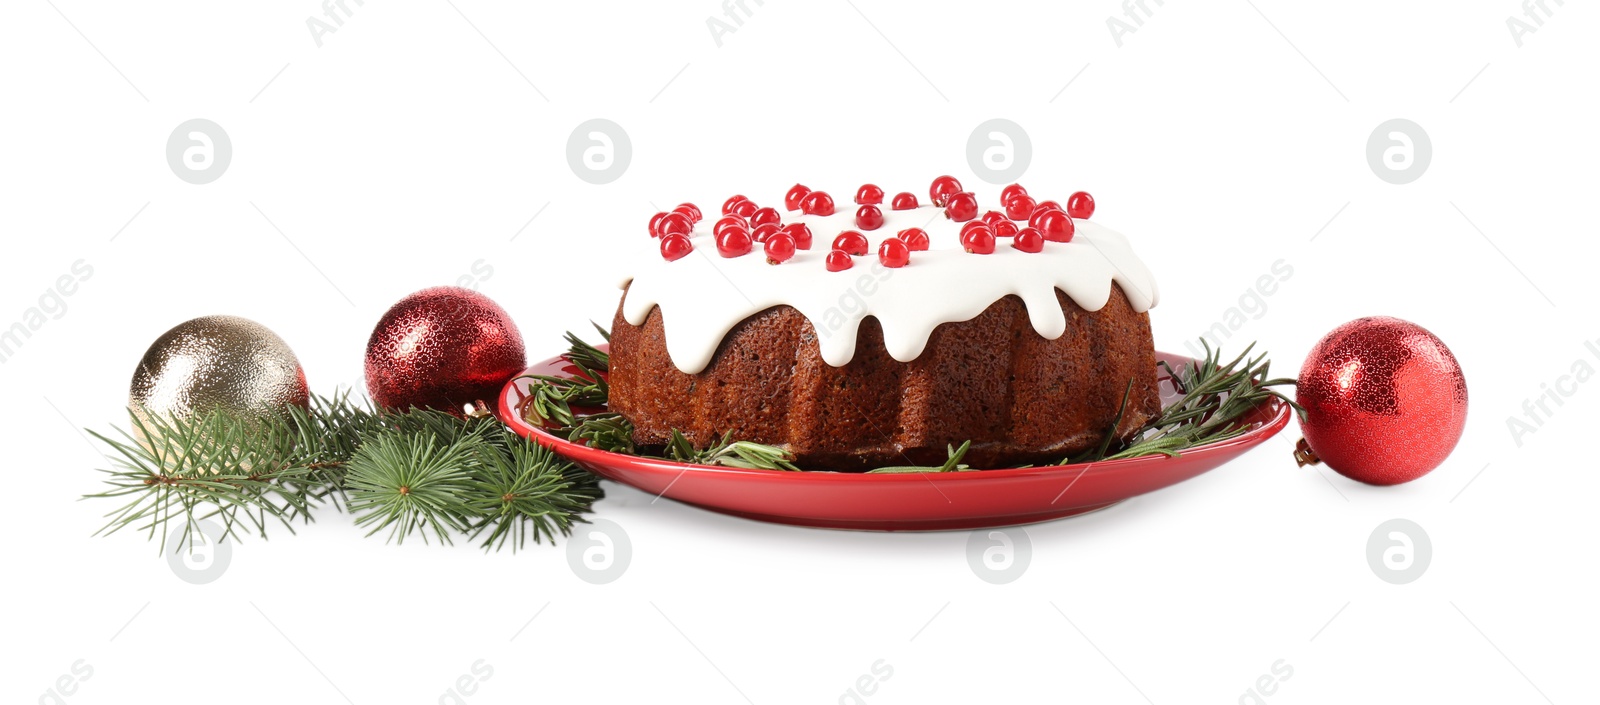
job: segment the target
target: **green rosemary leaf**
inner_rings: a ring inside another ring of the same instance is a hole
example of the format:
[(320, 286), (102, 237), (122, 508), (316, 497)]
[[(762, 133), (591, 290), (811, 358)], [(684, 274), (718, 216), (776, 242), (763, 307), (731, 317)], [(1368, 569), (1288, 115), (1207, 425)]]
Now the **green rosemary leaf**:
[[(605, 372), (609, 370), (609, 354), (584, 341), (572, 332), (567, 332), (564, 337), (569, 346), (567, 357), (574, 363), (591, 370)], [(606, 341), (610, 341), (610, 334), (596, 323), (591, 323)]]
[(581, 362), (574, 360), (574, 364), (580, 369), (580, 377), (559, 377), (540, 375), (528, 375), (517, 379), (532, 379), (527, 394), (519, 404), (523, 418), (536, 425), (569, 428), (577, 422), (577, 415), (571, 407), (600, 407), (605, 405), (609, 396), (609, 388), (604, 379)]
[(580, 417), (566, 435), (569, 440), (607, 451), (628, 454), (635, 454), (635, 446), (632, 439), (633, 425), (619, 414), (607, 412)]
[(940, 466), (893, 466), (878, 468), (867, 471), (867, 474), (937, 473), (964, 471), (972, 470), (968, 466), (960, 462), (971, 447), (971, 441), (967, 440), (960, 446), (955, 448), (947, 447), (947, 453), (948, 457), (945, 463)]
[(674, 429), (665, 448), (665, 458), (687, 463), (706, 465), (715, 465), (748, 469), (786, 470), (792, 471), (800, 469), (792, 464), (793, 456), (782, 448), (750, 442), (732, 440), (731, 432), (725, 433), (718, 442), (705, 449), (698, 449), (681, 433)]
[(1237, 437), (1250, 429), (1239, 421), (1259, 404), (1274, 398), (1288, 404), (1303, 418), (1304, 410), (1291, 399), (1272, 387), (1292, 385), (1295, 380), (1269, 377), (1270, 362), (1264, 353), (1251, 357), (1253, 342), (1229, 362), (1223, 364), (1220, 350), (1215, 351), (1203, 340), (1204, 358), (1175, 371), (1164, 362), (1160, 363), (1181, 393), (1180, 398), (1168, 405), (1129, 441), (1109, 446), (1092, 459), (1123, 459), (1157, 454), (1173, 457), (1188, 449)]
[[(1273, 387), (1291, 386), (1295, 380), (1270, 377), (1270, 362), (1264, 353), (1253, 355), (1254, 344), (1245, 347), (1236, 357), (1228, 361), (1205, 340), (1203, 358), (1175, 370), (1164, 361), (1157, 362), (1181, 395), (1125, 441), (1116, 436), (1131, 402), (1132, 380), (1127, 387), (1117, 413), (1098, 447), (1060, 462), (1064, 464), (1157, 455), (1175, 456), (1191, 448), (1236, 437), (1248, 430), (1239, 420), (1260, 404), (1273, 398), (1288, 404), (1304, 419), (1304, 409)], [(573, 411), (573, 406), (603, 408), (610, 393), (605, 381), (592, 370), (609, 370), (609, 356), (569, 332), (569, 359), (582, 370), (578, 377), (534, 377), (520, 408), (524, 418), (577, 442), (615, 452), (693, 463), (794, 470), (792, 455), (776, 447), (735, 440), (729, 434), (702, 450), (675, 430), (658, 456), (632, 444), (632, 426), (617, 414), (603, 413), (585, 416)], [(871, 473), (946, 472), (969, 469), (958, 460), (971, 443), (964, 443), (960, 449), (949, 449), (952, 459), (943, 466), (897, 466), (873, 469)], [(610, 340), (609, 332), (595, 325), (603, 338)]]

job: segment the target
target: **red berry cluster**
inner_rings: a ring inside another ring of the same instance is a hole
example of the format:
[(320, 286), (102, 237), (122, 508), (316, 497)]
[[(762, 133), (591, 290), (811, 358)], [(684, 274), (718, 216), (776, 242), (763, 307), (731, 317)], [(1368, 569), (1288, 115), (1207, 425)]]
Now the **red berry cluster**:
[[(1012, 248), (1029, 253), (1042, 252), (1044, 241), (1071, 242), (1075, 232), (1074, 219), (1091, 218), (1095, 207), (1093, 197), (1082, 191), (1071, 194), (1065, 207), (1052, 200), (1037, 201), (1018, 183), (1003, 188), (1000, 199), (1003, 211), (992, 210), (979, 214), (978, 199), (951, 176), (939, 176), (929, 185), (929, 200), (951, 220), (962, 223), (959, 239), (965, 252), (992, 255), (999, 238), (1010, 239)], [(813, 234), (804, 223), (782, 224), (782, 214), (774, 207), (761, 207), (741, 194), (724, 201), (721, 218), (714, 224), (713, 233), (719, 255), (730, 258), (747, 254), (760, 242), (769, 263), (778, 264), (792, 259), (797, 250), (810, 250)], [(648, 223), (651, 236), (661, 239), (661, 254), (670, 262), (694, 251), (688, 235), (703, 217), (696, 205), (684, 202), (671, 211), (655, 214)], [(920, 228), (908, 228), (880, 244), (878, 255), (883, 265), (894, 268), (909, 265), (911, 252), (928, 250), (928, 234)], [(866, 231), (878, 230), (886, 221), (881, 207), (887, 192), (873, 184), (863, 184), (856, 193), (855, 226)], [(828, 271), (842, 271), (853, 267), (852, 256), (866, 256), (870, 246), (868, 239), (856, 230), (845, 230), (836, 237), (825, 263)], [(835, 203), (830, 195), (796, 183), (785, 195), (784, 209), (809, 215), (828, 216), (835, 214)], [(891, 199), (891, 210), (911, 210), (920, 206), (914, 193), (900, 191)]]
[[(756, 243), (761, 243), (769, 262), (776, 264), (792, 258), (796, 251), (811, 248), (812, 237), (809, 227), (801, 223), (783, 224), (778, 209), (760, 206), (742, 195), (735, 195), (725, 201), (721, 210), (723, 215), (713, 224), (712, 233), (719, 254), (726, 258), (738, 257), (750, 253)], [(671, 212), (659, 213), (650, 220), (651, 236), (662, 238), (661, 251), (665, 260), (674, 261), (694, 251), (688, 234), (701, 218), (700, 210), (692, 204), (682, 204)]]
[(1020, 184), (1013, 184), (1002, 190), (1001, 201), (1006, 210), (1005, 217), (1017, 221), (1027, 220), (1028, 227), (1019, 229), (1013, 243), (1015, 248), (1030, 252), (1042, 251), (1042, 241), (1069, 242), (1073, 239), (1075, 228), (1074, 219), (1086, 219), (1092, 215), (1094, 208), (1093, 198), (1087, 193), (1080, 191), (1070, 195), (1066, 209), (1054, 200), (1035, 201)]
[[(879, 247), (879, 259), (886, 266), (894, 268), (902, 267), (909, 263), (911, 251), (926, 251), (930, 245), (927, 233), (920, 228), (909, 228), (898, 232), (895, 237), (885, 240)], [(854, 266), (850, 256), (866, 256), (869, 250), (869, 242), (865, 236), (855, 230), (848, 230), (841, 233), (834, 241), (833, 248), (826, 261), (828, 271), (843, 271)]]
[(670, 262), (682, 258), (694, 249), (688, 237), (695, 223), (701, 221), (702, 213), (693, 203), (683, 203), (670, 211), (655, 214), (649, 221), (650, 236), (661, 239), (660, 248), (662, 256)]

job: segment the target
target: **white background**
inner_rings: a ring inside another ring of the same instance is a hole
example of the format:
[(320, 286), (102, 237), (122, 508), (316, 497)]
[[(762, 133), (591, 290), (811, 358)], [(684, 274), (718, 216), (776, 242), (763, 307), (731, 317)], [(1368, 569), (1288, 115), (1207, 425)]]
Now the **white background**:
[[(0, 328), (16, 322), (80, 258), (94, 274), (0, 369), (6, 453), (3, 695), (8, 702), (58, 702), (57, 677), (92, 667), (61, 702), (439, 702), (479, 660), (494, 673), (461, 702), (840, 702), (877, 661), (894, 670), (863, 702), (1581, 702), (1594, 698), (1596, 475), (1591, 442), (1600, 390), (1581, 385), (1536, 432), (1515, 441), (1506, 422), (1580, 360), (1600, 369), (1583, 342), (1600, 338), (1594, 302), (1597, 19), (1592, 3), (1555, 4), (1519, 49), (1505, 23), (1524, 9), (1511, 0), (1453, 3), (1166, 2), (1117, 45), (1105, 21), (1126, 15), (1116, 2), (951, 4), (768, 0), (717, 46), (705, 21), (724, 12), (713, 0), (651, 4), (368, 0), (318, 47), (306, 25), (317, 3), (132, 3), (25, 0), (9, 3), (2, 29)], [(709, 210), (734, 191), (773, 203), (796, 180), (846, 196), (862, 181), (919, 193), (940, 172), (976, 182), (964, 151), (974, 126), (999, 116), (1024, 126), (1034, 147), (1024, 183), (1035, 193), (1093, 192), (1100, 222), (1131, 235), (1165, 293), (1152, 318), (1158, 348), (1182, 352), (1280, 258), (1295, 272), (1228, 344), (1259, 340), (1290, 376), (1323, 333), (1360, 315), (1399, 315), (1438, 333), (1466, 368), (1472, 409), (1464, 439), (1441, 468), (1405, 487), (1373, 488), (1291, 462), (1294, 427), (1234, 464), (1094, 515), (1028, 527), (1033, 559), (1019, 581), (991, 586), (966, 565), (967, 533), (890, 535), (785, 528), (723, 517), (610, 484), (597, 510), (632, 539), (632, 563), (619, 581), (596, 587), (576, 577), (561, 546), (485, 555), (473, 546), (384, 545), (328, 510), (313, 527), (236, 545), (226, 574), (206, 586), (181, 581), (142, 536), (90, 537), (110, 503), (76, 499), (98, 489), (104, 461), (78, 430), (120, 423), (133, 364), (158, 334), (192, 316), (226, 312), (263, 322), (293, 345), (318, 393), (361, 384), (363, 344), (382, 311), (405, 294), (493, 267), (472, 283), (512, 313), (536, 359), (560, 350), (559, 333), (611, 317), (618, 251), (652, 246), (643, 229), (653, 206), (692, 200)], [(196, 116), (218, 122), (232, 138), (233, 162), (216, 182), (196, 186), (174, 177), (163, 150), (175, 126)], [(1367, 567), (1366, 539), (1382, 520), (1414, 520), (1432, 537), (1433, 563), (1416, 583), (1390, 586)], [(573, 127), (596, 116), (622, 124), (634, 145), (629, 170), (604, 187), (577, 179), (564, 156)], [(1418, 122), (1432, 139), (1431, 166), (1408, 186), (1380, 181), (1365, 160), (1369, 133), (1396, 116)], [(1265, 696), (1250, 693), (1279, 660), (1293, 671)]]

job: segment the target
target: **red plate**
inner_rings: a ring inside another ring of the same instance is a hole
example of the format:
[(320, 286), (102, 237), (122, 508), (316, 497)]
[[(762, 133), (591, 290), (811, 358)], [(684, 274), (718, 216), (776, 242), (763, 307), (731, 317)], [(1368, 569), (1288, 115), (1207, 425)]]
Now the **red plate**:
[[(889, 531), (971, 529), (1033, 523), (1085, 513), (1183, 481), (1220, 466), (1273, 436), (1287, 425), (1291, 412), (1289, 405), (1272, 398), (1259, 405), (1244, 419), (1252, 428), (1238, 437), (1186, 451), (1178, 457), (1153, 456), (1075, 465), (944, 473), (866, 474), (757, 470), (698, 465), (614, 453), (574, 443), (527, 424), (515, 411), (515, 402), (527, 388), (527, 381), (512, 380), (502, 391), (498, 416), (517, 433), (549, 447), (601, 477), (633, 486), (643, 491), (721, 513), (770, 522), (828, 528)], [(578, 370), (560, 356), (528, 368), (527, 374), (571, 376)], [(1189, 357), (1157, 352), (1157, 357), (1176, 369), (1193, 361)], [(1161, 372), (1164, 405), (1177, 398), (1165, 372)]]

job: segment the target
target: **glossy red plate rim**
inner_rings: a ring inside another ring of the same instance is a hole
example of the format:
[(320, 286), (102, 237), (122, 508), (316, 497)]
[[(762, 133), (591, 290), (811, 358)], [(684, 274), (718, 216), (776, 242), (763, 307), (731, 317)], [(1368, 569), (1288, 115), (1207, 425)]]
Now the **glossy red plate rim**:
[[(758, 476), (768, 479), (785, 478), (779, 481), (826, 483), (834, 482), (867, 483), (926, 482), (956, 482), (1041, 475), (1070, 475), (1113, 472), (1130, 465), (1147, 466), (1153, 462), (1176, 461), (1180, 458), (1148, 456), (1065, 465), (1054, 465), (1013, 468), (979, 469), (967, 472), (883, 473), (856, 473), (825, 471), (794, 471), (738, 468), (697, 464), (612, 452), (569, 441), (525, 421), (516, 411), (520, 381), (530, 374), (546, 374), (558, 363), (567, 361), (564, 354), (535, 364), (503, 387), (496, 410), (497, 416), (516, 433), (539, 443), (570, 459), (586, 465), (592, 463), (607, 465), (621, 463), (658, 470), (710, 473), (733, 476)], [(1182, 451), (1184, 456), (1200, 456), (1258, 443), (1270, 438), (1287, 426), (1292, 408), (1277, 398), (1264, 401), (1273, 415), (1238, 436)], [(1156, 357), (1163, 360), (1193, 362), (1188, 356), (1157, 351)], [(596, 346), (607, 351), (609, 345)]]

